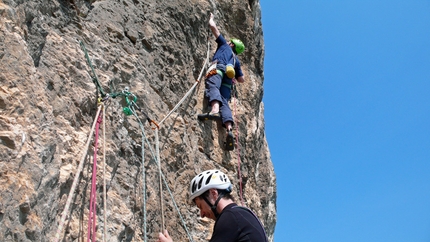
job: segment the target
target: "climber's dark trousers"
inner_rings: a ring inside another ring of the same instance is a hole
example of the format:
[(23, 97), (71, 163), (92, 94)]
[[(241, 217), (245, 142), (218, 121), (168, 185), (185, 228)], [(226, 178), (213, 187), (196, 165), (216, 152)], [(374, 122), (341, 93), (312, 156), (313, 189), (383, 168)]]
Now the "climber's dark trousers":
[(220, 113), (222, 120), (223, 124), (229, 121), (233, 123), (232, 113), (230, 108), (228, 104), (229, 99), (230, 101), (231, 94), (231, 90), (229, 87), (222, 85), (222, 80), (221, 75), (218, 74), (210, 76), (207, 80), (206, 78), (205, 87), (205, 95), (208, 99), (209, 103), (210, 103), (215, 100), (220, 102)]

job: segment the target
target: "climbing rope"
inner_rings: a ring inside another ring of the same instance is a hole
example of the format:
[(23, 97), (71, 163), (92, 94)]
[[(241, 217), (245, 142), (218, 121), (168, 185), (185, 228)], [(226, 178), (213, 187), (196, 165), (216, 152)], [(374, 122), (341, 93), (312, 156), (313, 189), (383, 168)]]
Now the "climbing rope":
[(97, 181), (96, 183), (97, 175), (97, 156), (98, 146), (99, 130), (100, 124), (102, 121), (102, 115), (99, 115), (96, 126), (94, 142), (93, 166), (92, 175), (92, 180), (90, 197), (89, 214), (88, 223), (87, 242), (91, 241), (95, 241), (96, 235), (96, 217), (97, 213), (96, 206), (96, 189)]
[(161, 175), (162, 177), (161, 167), (161, 163), (159, 149), (159, 142), (158, 133), (159, 129), (157, 128), (155, 131), (156, 149), (157, 161), (159, 172), (159, 193), (160, 197), (161, 215), (162, 224), (161, 228), (163, 232), (165, 228), (164, 217), (164, 212), (163, 199), (162, 188), (162, 184), (161, 179), (162, 181)]
[[(193, 240), (184, 220), (178, 206), (170, 189), (163, 173), (161, 171), (161, 176), (174, 205), (174, 206), (177, 211), (184, 228), (190, 241), (193, 242)], [(149, 142), (145, 134), (145, 132), (143, 128), (143, 125), (140, 119), (137, 115), (135, 109), (134, 111), (134, 107), (132, 107), (131, 110), (138, 121), (139, 125), (141, 128), (143, 137), (142, 138), (142, 162), (143, 170), (144, 168), (144, 153), (143, 155), (144, 140), (147, 143), (151, 153), (154, 160), (159, 164), (158, 160), (156, 157), (155, 153), (152, 149), (152, 147)], [(144, 203), (143, 207), (144, 211), (144, 241), (147, 241), (146, 232), (146, 199), (145, 182), (144, 183), (143, 193), (144, 195)], [(144, 170), (143, 171), (143, 181), (145, 181), (145, 179)]]
[(175, 106), (159, 123), (160, 126), (174, 111), (176, 111), (179, 107), (191, 93), (194, 89), (200, 82), (200, 80), (206, 67), (209, 62), (210, 44), (209, 40), (208, 42), (207, 40), (207, 53), (206, 58), (203, 64), (202, 68), (198, 77), (196, 81), (193, 85), (184, 96)]
[(104, 104), (102, 104), (103, 106), (103, 118), (104, 122), (102, 122), (103, 126), (103, 194), (104, 216), (103, 237), (103, 241), (106, 241), (107, 231), (107, 204), (106, 197), (107, 199), (106, 184), (106, 136), (105, 132), (106, 128), (105, 122), (106, 124), (106, 118), (105, 116), (106, 112)]
[(145, 131), (142, 123), (140, 119), (137, 115), (135, 110), (134, 107), (130, 107), (133, 114), (136, 118), (138, 122), (141, 129), (142, 135), (141, 153), (142, 153), (141, 161), (142, 167), (142, 179), (143, 183), (142, 186), (143, 206), (142, 211), (143, 209), (143, 225), (144, 237), (144, 241), (147, 241), (147, 232), (146, 213), (146, 179), (145, 175), (146, 171), (145, 172), (144, 157), (145, 151), (144, 147), (145, 141), (144, 143), (146, 137), (145, 135)]
[[(80, 43), (88, 63), (91, 68), (92, 74), (92, 79), (102, 97), (106, 99), (110, 97), (114, 98), (118, 96), (124, 96), (127, 104), (127, 106), (123, 108), (123, 112), (127, 115), (133, 114), (138, 120), (142, 133), (142, 164), (144, 204), (144, 239), (147, 240), (146, 227), (146, 191), (144, 159), (144, 138), (149, 145), (149, 142), (145, 135), (143, 125), (136, 113), (135, 109), (139, 110), (146, 118), (148, 122), (154, 124), (157, 128), (155, 129), (156, 153), (155, 156), (150, 144), (149, 146), (154, 159), (158, 163), (161, 211), (161, 227), (163, 231), (165, 228), (163, 201), (162, 179), (172, 199), (174, 205), (181, 219), (190, 241), (193, 241), (177, 205), (166, 181), (161, 169), (161, 162), (160, 158), (158, 133), (161, 125), (172, 113), (176, 111), (179, 107), (192, 92), (199, 83), (205, 69), (209, 61), (210, 45), (209, 40), (207, 43), (207, 55), (197, 80), (184, 96), (166, 116), (159, 124), (152, 120), (136, 103), (136, 96), (129, 92), (128, 88), (124, 89), (121, 93), (116, 93), (106, 94), (103, 89), (98, 79), (86, 49), (82, 41)], [(92, 241), (95, 241), (96, 231), (96, 170), (97, 162), (96, 158), (97, 154), (98, 131), (100, 122), (95, 120), (91, 132), (91, 136), (97, 121), (96, 138), (94, 155), (93, 170), (93, 180), (90, 198), (90, 211), (88, 225), (88, 242), (90, 239), (90, 235), (92, 235)], [(60, 225), (56, 235), (57, 239), (54, 241), (58, 241), (64, 224), (66, 214), (71, 202), (71, 194), (73, 194), (76, 184), (74, 183), (66, 205), (66, 208), (60, 221)], [(104, 182), (104, 207), (105, 211), (104, 216), (104, 233), (103, 240), (106, 239), (106, 195), (105, 179)], [(104, 119), (99, 116), (100, 113), (100, 105), (97, 114), (98, 119)], [(105, 158), (104, 163), (103, 177), (105, 178)], [(75, 177), (76, 183), (79, 176), (79, 172)], [(103, 131), (105, 136), (105, 127), (103, 122)], [(83, 168), (83, 160), (80, 164)], [(102, 116), (105, 117), (105, 111)], [(89, 140), (86, 145), (89, 146)]]
[(96, 86), (102, 97), (105, 97), (106, 95), (98, 79), (93, 66), (90, 59), (84, 44), (81, 40), (80, 43), (81, 47), (85, 54), (85, 56), (90, 67), (92, 71), (92, 80)]
[[(161, 163), (159, 151), (159, 143), (158, 132), (162, 123), (175, 111), (179, 108), (179, 107), (192, 92), (196, 86), (200, 83), (200, 79), (202, 78), (203, 73), (206, 66), (209, 61), (210, 46), (210, 42), (208, 40), (207, 43), (207, 53), (206, 58), (203, 64), (202, 68), (196, 81), (183, 97), (175, 106), (159, 123), (159, 125), (157, 125), (157, 129), (155, 129), (156, 151), (156, 159), (158, 164), (159, 174), (159, 186), (160, 198), (161, 214), (162, 225), (161, 227), (163, 232), (165, 228), (164, 217), (163, 197), (162, 188), (162, 178)], [(172, 195), (172, 199), (174, 202), (174, 200)], [(166, 185), (168, 188), (167, 184), (166, 182)]]
[[(123, 107), (123, 111), (127, 116), (131, 115), (135, 116), (139, 124), (142, 134), (142, 160), (141, 158), (142, 169), (143, 197), (143, 225), (144, 241), (147, 241), (147, 235), (146, 212), (146, 183), (144, 159), (144, 141), (146, 138), (145, 132), (143, 124), (137, 114), (135, 109), (137, 109), (145, 116), (147, 120), (150, 124), (154, 124), (158, 128), (159, 128), (158, 124), (149, 117), (136, 103), (137, 98), (134, 94), (130, 92), (127, 86), (123, 91), (119, 93), (114, 93), (110, 95), (114, 98), (118, 96), (124, 96), (127, 106)], [(164, 225), (164, 218), (162, 223)], [(149, 141), (148, 142), (149, 145)]]
[(193, 240), (190, 233), (187, 228), (185, 221), (180, 212), (178, 205), (177, 205), (173, 196), (173, 194), (170, 189), (163, 173), (162, 172), (162, 177), (165, 185), (169, 193), (175, 208), (177, 211), (183, 225), (188, 237), (189, 237), (189, 241), (193, 242)]
[(88, 148), (94, 132), (95, 127), (97, 123), (100, 112), (102, 107), (100, 106), (99, 106), (90, 133), (83, 153), (76, 172), (75, 173), (74, 181), (73, 182), (68, 196), (64, 210), (63, 210), (61, 218), (57, 230), (54, 241), (58, 242), (62, 233), (63, 228), (70, 205), (80, 176), (81, 171), (82, 172), (85, 159)]

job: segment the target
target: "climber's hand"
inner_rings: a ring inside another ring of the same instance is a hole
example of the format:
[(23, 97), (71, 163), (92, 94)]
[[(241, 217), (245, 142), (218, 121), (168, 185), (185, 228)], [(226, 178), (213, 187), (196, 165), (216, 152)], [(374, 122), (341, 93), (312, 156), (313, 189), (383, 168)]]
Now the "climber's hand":
[(239, 83), (241, 83), (245, 82), (245, 80), (243, 76), (241, 76), (236, 79)]
[(158, 242), (173, 242), (172, 238), (169, 235), (166, 229), (164, 232), (164, 235), (163, 233), (159, 233), (159, 238)]
[(214, 17), (212, 13), (210, 13), (209, 26), (215, 27), (216, 25), (213, 19)]

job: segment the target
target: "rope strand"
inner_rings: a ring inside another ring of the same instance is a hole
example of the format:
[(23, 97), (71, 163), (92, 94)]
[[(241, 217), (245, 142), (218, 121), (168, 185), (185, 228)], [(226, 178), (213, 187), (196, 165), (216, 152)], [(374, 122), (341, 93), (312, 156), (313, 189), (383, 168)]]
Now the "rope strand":
[(85, 159), (90, 142), (92, 140), (92, 136), (98, 119), (97, 117), (99, 116), (101, 110), (101, 106), (99, 106), (90, 132), (86, 145), (79, 164), (78, 169), (75, 174), (74, 180), (67, 199), (65, 207), (63, 211), (57, 231), (54, 240), (56, 242), (58, 242), (62, 233), (63, 228), (66, 218), (72, 199), (74, 193), (81, 173), (83, 168)]
[(209, 61), (210, 46), (210, 42), (208, 40), (207, 45), (207, 55), (201, 70), (199, 75), (196, 81), (193, 85), (180, 101), (178, 103), (159, 123), (160, 126), (171, 114), (179, 108), (179, 107), (185, 100), (190, 94), (193, 90), (199, 83), (207, 64)]
[(164, 218), (164, 214), (163, 199), (162, 188), (162, 184), (161, 179), (162, 181), (161, 175), (162, 177), (161, 167), (161, 163), (159, 151), (159, 146), (158, 129), (155, 129), (156, 148), (157, 159), (159, 174), (159, 186), (160, 198), (161, 214), (161, 218), (162, 224), (161, 228), (163, 232), (165, 228)]
[[(161, 212), (161, 229), (165, 230), (165, 225), (163, 201), (163, 194), (162, 179), (172, 199), (174, 206), (177, 211), (190, 240), (193, 241), (173, 196), (166, 180), (162, 172), (159, 145), (159, 140), (158, 133), (161, 125), (172, 113), (176, 111), (179, 107), (192, 92), (199, 83), (206, 67), (209, 61), (210, 47), (209, 37), (207, 44), (207, 54), (201, 70), (196, 81), (183, 97), (159, 124), (149, 118), (137, 105), (134, 101), (128, 102), (127, 96), (131, 93), (122, 93), (126, 98), (129, 107), (133, 114), (137, 119), (142, 132), (142, 174), (143, 186), (144, 240), (147, 241), (146, 220), (146, 183), (144, 159), (144, 145), (145, 141), (149, 143), (144, 131), (143, 125), (136, 113), (134, 106), (146, 116), (147, 120), (157, 126), (155, 130), (156, 150), (156, 157), (150, 145), (149, 146), (154, 159), (158, 164), (159, 178), (159, 185)], [(98, 117), (94, 122), (91, 131), (90, 138), (93, 134), (95, 126), (96, 128), (93, 163), (92, 186), (91, 186), (88, 228), (87, 241), (96, 241), (96, 194), (97, 162), (97, 154), (99, 127), (101, 120), (105, 119), (105, 109), (102, 118), (100, 114), (101, 104), (98, 109), (96, 117)], [(63, 212), (57, 232), (55, 241), (58, 242), (65, 220), (67, 212), (70, 206), (72, 196), (76, 187), (80, 172), (82, 172), (85, 155), (85, 153), (79, 165), (79, 171), (76, 175)], [(105, 155), (106, 149), (105, 144), (106, 140), (105, 133), (105, 125), (103, 122), (103, 138), (104, 142), (103, 151), (103, 189), (104, 211), (104, 226), (103, 241), (106, 241), (107, 231), (107, 217), (106, 183), (106, 159)], [(82, 40), (80, 44), (85, 54), (85, 56), (93, 74), (92, 79), (98, 90), (105, 99), (109, 99), (109, 94), (105, 94), (96, 74)], [(112, 93), (113, 97), (121, 94)], [(87, 150), (89, 145), (90, 139), (87, 142)]]
[(106, 198), (107, 200), (106, 183), (106, 136), (105, 132), (106, 128), (105, 122), (106, 124), (106, 118), (105, 114), (106, 114), (105, 106), (103, 104), (103, 118), (104, 122), (102, 123), (103, 125), (103, 195), (104, 215), (104, 226), (103, 237), (103, 241), (106, 241), (107, 231), (107, 203)]
[[(190, 241), (193, 242), (193, 240), (180, 211), (175, 201), (173, 194), (170, 189), (163, 173), (161, 171), (161, 175), (165, 186), (171, 198), (175, 208), (177, 211), (183, 226), (188, 236)], [(141, 121), (137, 115), (134, 109), (132, 109), (133, 113), (133, 114), (137, 119), (142, 130), (142, 135), (143, 135), (142, 139), (142, 143), (143, 145), (145, 140), (150, 150), (150, 152), (154, 160), (157, 162), (156, 156), (146, 136), (144, 131), (142, 122)], [(144, 189), (144, 220), (145, 240), (143, 241), (147, 241), (146, 234), (146, 206), (145, 208), (146, 202), (146, 193)], [(143, 156), (142, 154), (142, 158), (143, 160)]]
[(144, 237), (144, 241), (147, 241), (147, 233), (146, 214), (146, 179), (145, 175), (146, 171), (145, 172), (144, 157), (144, 146), (145, 142), (144, 142), (146, 137), (143, 124), (140, 119), (137, 115), (135, 110), (133, 106), (131, 108), (133, 114), (136, 118), (139, 124), (142, 134), (142, 147), (141, 151), (142, 155), (141, 159), (142, 169), (142, 183), (143, 189), (142, 193), (143, 199), (143, 227)]
[(96, 235), (96, 218), (97, 214), (96, 207), (96, 200), (97, 196), (96, 191), (97, 182), (96, 184), (97, 174), (97, 156), (98, 146), (99, 130), (100, 124), (102, 121), (102, 115), (99, 114), (95, 130), (94, 147), (93, 163), (92, 178), (91, 190), (90, 197), (89, 213), (88, 224), (87, 241), (95, 241)]

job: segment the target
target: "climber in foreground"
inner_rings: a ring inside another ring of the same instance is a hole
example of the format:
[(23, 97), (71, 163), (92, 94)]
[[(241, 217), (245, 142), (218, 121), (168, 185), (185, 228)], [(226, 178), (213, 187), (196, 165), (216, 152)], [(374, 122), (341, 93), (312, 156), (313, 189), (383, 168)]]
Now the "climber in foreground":
[[(267, 242), (268, 240), (263, 226), (258, 218), (250, 209), (243, 207), (237, 205), (231, 195), (232, 185), (228, 177), (222, 172), (218, 170), (208, 170), (201, 173), (192, 179), (189, 190), (190, 193), (189, 202), (194, 202), (199, 209), (201, 218), (207, 217), (216, 221), (210, 242)], [(159, 233), (159, 242), (173, 242), (166, 229), (163, 233)]]
[(241, 83), (245, 82), (240, 62), (237, 56), (244, 51), (245, 47), (241, 40), (232, 38), (228, 43), (218, 29), (213, 19), (213, 14), (211, 13), (209, 22), (209, 26), (216, 39), (217, 47), (216, 51), (213, 57), (212, 64), (209, 68), (206, 75), (205, 90), (205, 94), (211, 107), (211, 112), (197, 115), (199, 120), (221, 120), (227, 131), (226, 146), (227, 150), (234, 150), (234, 137), (232, 132), (233, 120), (232, 113), (228, 103), (231, 97), (231, 90), (234, 78)]

